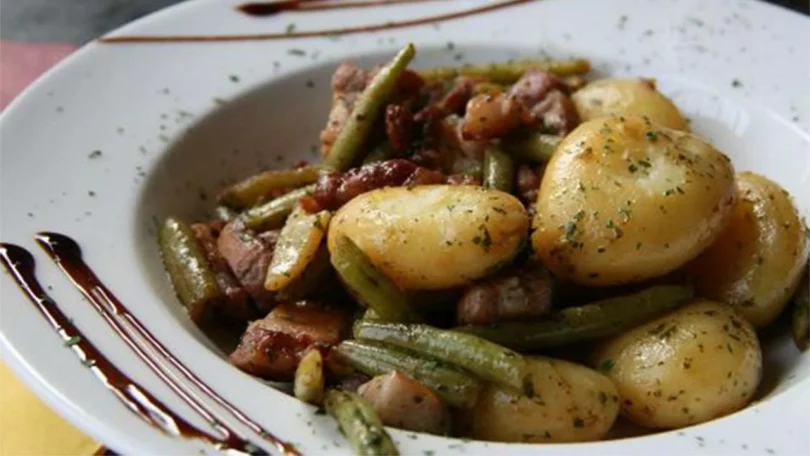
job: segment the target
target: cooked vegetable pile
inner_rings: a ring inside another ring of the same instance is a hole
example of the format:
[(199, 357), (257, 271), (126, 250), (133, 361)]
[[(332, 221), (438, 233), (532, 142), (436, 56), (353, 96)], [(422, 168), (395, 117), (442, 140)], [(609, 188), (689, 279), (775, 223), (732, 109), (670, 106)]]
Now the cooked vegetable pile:
[(675, 105), (647, 79), (586, 80), (588, 61), (522, 62), (417, 71), (407, 69), (416, 51), (410, 44), (387, 64), (368, 70), (343, 62), (334, 73), (332, 107), (321, 135), (323, 163), (262, 172), (223, 190), (212, 220), (190, 225), (170, 217), (160, 231), (160, 245), (169, 278), (192, 319), (200, 325), (247, 325), (230, 362), (241, 370), (264, 379), (293, 382), (296, 398), (325, 407), (360, 454), (396, 454), (384, 425), (424, 432), (506, 442), (566, 442), (605, 439), (619, 415), (650, 429), (675, 429), (717, 418), (745, 407), (756, 393), (764, 364), (756, 330), (769, 325), (793, 302), (791, 331), (799, 349), (808, 349), (808, 234), (788, 193), (773, 181), (751, 172), (736, 173), (729, 157), (692, 132)]

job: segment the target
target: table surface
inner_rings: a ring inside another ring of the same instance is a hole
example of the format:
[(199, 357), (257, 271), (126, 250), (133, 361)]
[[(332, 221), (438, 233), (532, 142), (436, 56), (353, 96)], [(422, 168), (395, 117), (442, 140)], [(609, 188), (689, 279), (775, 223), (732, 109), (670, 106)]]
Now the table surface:
[[(174, 0), (85, 0), (81, 1), (59, 0), (0, 0), (0, 110), (36, 77), (79, 46), (95, 37), (153, 11), (178, 2)], [(0, 363), (0, 408), (5, 413), (0, 413), (0, 456), (39, 455), (91, 454), (99, 446), (60, 419), (26, 389), (4, 366)], [(770, 0), (769, 1), (805, 14), (810, 14), (810, 0)]]

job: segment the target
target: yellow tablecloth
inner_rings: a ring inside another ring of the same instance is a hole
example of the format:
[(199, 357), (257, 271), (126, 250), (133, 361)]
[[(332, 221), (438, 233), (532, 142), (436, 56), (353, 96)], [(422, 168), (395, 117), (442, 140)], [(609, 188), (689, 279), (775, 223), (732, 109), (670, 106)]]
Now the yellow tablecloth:
[(0, 456), (59, 456), (92, 455), (99, 448), (98, 444), (55, 414), (31, 392), (22, 383), (5, 364), (0, 361)]

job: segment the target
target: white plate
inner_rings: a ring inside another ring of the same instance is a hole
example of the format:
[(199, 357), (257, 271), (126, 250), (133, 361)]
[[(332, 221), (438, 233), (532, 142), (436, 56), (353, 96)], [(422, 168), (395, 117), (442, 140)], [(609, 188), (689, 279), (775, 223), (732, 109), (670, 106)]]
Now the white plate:
[[(46, 229), (70, 234), (84, 247), (85, 257), (107, 285), (193, 370), (273, 433), (297, 445), (305, 454), (349, 454), (348, 448), (328, 418), (313, 415), (313, 409), (232, 368), (185, 316), (166, 284), (156, 253), (152, 219), (170, 213), (188, 217), (211, 205), (200, 196), (212, 194), (222, 180), (248, 174), (259, 165), (279, 165), (308, 157), (327, 114), (329, 76), (336, 62), (351, 56), (366, 66), (383, 60), (408, 40), (418, 45), (417, 65), (503, 60), (524, 55), (590, 57), (601, 74), (652, 76), (692, 119), (693, 128), (732, 156), (738, 170), (755, 170), (780, 182), (794, 195), (805, 216), (810, 212), (810, 104), (808, 97), (810, 20), (784, 10), (752, 1), (544, 0), (444, 23), (332, 38), (314, 38), (228, 43), (110, 45), (91, 43), (44, 76), (9, 107), (2, 120), (2, 241), (23, 245), (37, 255), (39, 276), (71, 317), (113, 361), (193, 422), (200, 422), (118, 341), (32, 242), (32, 233)], [(127, 454), (189, 454), (196, 446), (164, 436), (132, 415), (82, 367), (6, 275), (2, 279), (2, 343), (4, 359), (59, 413), (114, 449)], [(680, 431), (605, 442), (543, 446), (542, 451), (571, 455), (728, 454), (798, 454), (810, 447), (806, 409), (810, 401), (810, 362), (781, 337), (768, 343), (768, 374), (777, 384), (761, 402), (731, 416)], [(318, 13), (289, 13), (267, 18), (250, 18), (231, 10), (238, 0), (199, 0), (178, 5), (124, 27), (111, 35), (245, 33), (283, 31), (293, 22), (298, 30), (387, 22), (470, 8), (486, 2), (449, 1)], [(470, 442), (392, 431), (404, 455), (432, 450), (439, 454), (526, 454), (541, 450), (540, 446)]]

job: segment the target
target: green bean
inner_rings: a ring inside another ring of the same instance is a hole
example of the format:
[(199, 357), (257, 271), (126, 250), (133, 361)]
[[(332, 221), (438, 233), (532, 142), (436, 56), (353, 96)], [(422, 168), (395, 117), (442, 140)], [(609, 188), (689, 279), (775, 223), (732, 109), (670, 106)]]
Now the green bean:
[(567, 76), (587, 73), (590, 69), (590, 61), (583, 59), (573, 59), (556, 61), (540, 60), (527, 60), (503, 63), (496, 63), (484, 65), (471, 65), (459, 67), (439, 67), (420, 72), (421, 77), (428, 82), (434, 82), (451, 79), (461, 75), (482, 78), (497, 84), (511, 84), (518, 80), (527, 70), (538, 69), (549, 71), (559, 76)]
[(385, 161), (393, 158), (394, 154), (393, 149), (388, 141), (384, 141), (376, 147), (367, 155), (363, 161), (363, 164), (367, 164)]
[(228, 222), (235, 218), (238, 214), (234, 211), (228, 207), (224, 206), (217, 206), (214, 211), (214, 215), (216, 219), (224, 222)]
[(339, 171), (344, 171), (350, 168), (358, 159), (358, 154), (366, 141), (373, 125), (396, 88), (397, 81), (415, 55), (415, 47), (409, 43), (390, 62), (377, 73), (360, 96), (351, 115), (343, 127), (325, 160), (326, 165)]
[(445, 365), (441, 362), (403, 350), (376, 343), (348, 340), (342, 342), (336, 349), (338, 354), (354, 368), (370, 376), (384, 375), (396, 370), (404, 373), (428, 387), (449, 404), (456, 407), (470, 408), (475, 405), (481, 386), (481, 382), (470, 374), (465, 373), (459, 370)]
[(524, 376), (525, 361), (520, 354), (473, 335), (449, 330), (438, 329), (427, 325), (386, 323), (361, 321), (354, 326), (354, 336), (358, 339), (382, 342), (441, 360), (466, 369), (483, 379), (520, 390), (524, 385)]
[(323, 286), (324, 282), (329, 276), (331, 268), (328, 249), (325, 243), (322, 243), (300, 276), (294, 280), (285, 288), (276, 294), (277, 301), (296, 301), (312, 295), (314, 291), (319, 290)]
[(302, 401), (318, 405), (323, 401), (324, 391), (324, 379), (322, 355), (318, 349), (311, 349), (302, 357), (296, 369), (294, 377), (294, 396)]
[(227, 188), (221, 192), (218, 198), (221, 203), (236, 209), (241, 209), (254, 206), (262, 202), (275, 190), (300, 187), (317, 181), (321, 167), (317, 166), (307, 166), (293, 169), (267, 171), (250, 177)]
[(373, 407), (367, 400), (355, 393), (331, 389), (326, 392), (324, 404), (327, 412), (337, 420), (340, 429), (353, 447), (357, 455), (368, 456), (399, 455), (398, 451)]
[(337, 240), (331, 255), (331, 261), (333, 266), (347, 286), (358, 296), (360, 301), (364, 303), (370, 308), (384, 321), (403, 322), (410, 322), (417, 321), (418, 317), (409, 306), (407, 296), (397, 288), (393, 282), (374, 266), (366, 255), (352, 240), (345, 236), (341, 236)]
[(521, 161), (537, 163), (545, 163), (549, 161), (562, 139), (554, 135), (539, 133), (534, 133), (523, 139), (510, 141), (504, 145), (505, 150)]
[(809, 265), (807, 269), (796, 293), (793, 298), (793, 309), (791, 323), (791, 333), (796, 346), (802, 351), (807, 351), (810, 346), (810, 267)]
[(188, 225), (174, 218), (167, 218), (160, 230), (158, 239), (164, 265), (176, 294), (184, 305), (192, 320), (199, 323), (206, 319), (216, 302), (222, 297), (222, 293), (217, 283), (216, 276), (207, 261), (206, 257), (193, 232)]
[(240, 215), (246, 227), (259, 232), (279, 228), (283, 226), (286, 219), (300, 199), (314, 190), (316, 185), (312, 184), (292, 191), (261, 205), (251, 208)]
[(567, 308), (553, 313), (545, 319), (529, 322), (508, 322), (477, 326), (467, 326), (455, 329), (517, 350), (534, 350), (612, 335), (634, 326), (664, 311), (677, 306), (693, 297), (693, 290), (687, 286), (661, 285), (651, 287), (634, 294), (605, 299), (584, 306)]
[(302, 275), (315, 256), (324, 239), (331, 215), (330, 211), (321, 211), (313, 214), (307, 213), (300, 205), (295, 207), (278, 236), (271, 261), (267, 269), (264, 285), (265, 289), (275, 292), (283, 290)]
[(485, 150), (484, 167), (484, 174), (483, 183), (485, 188), (490, 188), (500, 190), (506, 192), (511, 192), (514, 179), (514, 165), (510, 156), (493, 146), (491, 146)]

